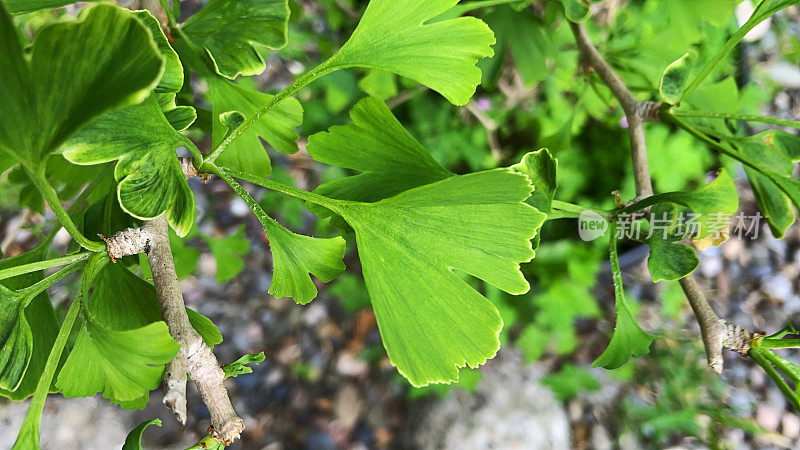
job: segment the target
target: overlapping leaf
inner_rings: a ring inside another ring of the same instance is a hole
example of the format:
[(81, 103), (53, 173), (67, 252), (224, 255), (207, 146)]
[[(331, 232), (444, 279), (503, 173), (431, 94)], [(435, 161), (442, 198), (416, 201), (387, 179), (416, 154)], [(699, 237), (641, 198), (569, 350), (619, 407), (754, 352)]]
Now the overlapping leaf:
[(29, 59), (25, 57), (15, 28), (0, 2), (0, 84), (0, 118), (0, 151), (8, 153), (30, 170), (40, 165), (49, 154), (82, 125), (108, 110), (142, 101), (157, 84), (163, 72), (164, 62), (147, 28), (130, 12), (109, 4), (99, 4), (85, 9), (77, 21), (62, 21), (43, 27), (37, 34)]
[(777, 130), (768, 130), (753, 136), (732, 142), (737, 147), (742, 160), (751, 163), (745, 169), (758, 203), (771, 228), (773, 235), (778, 238), (783, 237), (786, 230), (795, 220), (795, 214), (792, 204), (800, 208), (800, 183), (791, 178), (794, 171), (794, 162), (800, 161), (800, 139), (796, 136)]
[(481, 71), (474, 65), (479, 59), (493, 54), (491, 47), (495, 40), (491, 31), (485, 23), (474, 17), (463, 17), (431, 23), (425, 23), (454, 6), (459, 0), (371, 0), (360, 22), (350, 38), (334, 56), (320, 66), (317, 70), (326, 71), (350, 67), (361, 67), (386, 70), (419, 82), (442, 94), (449, 102), (460, 105), (467, 103), (481, 80)]
[(25, 296), (0, 285), (0, 389), (14, 391), (19, 387), (28, 368), (33, 354), (33, 334), (24, 311), (25, 307)]
[(438, 181), (453, 175), (434, 160), (425, 148), (409, 134), (382, 101), (374, 97), (368, 97), (359, 101), (350, 112), (352, 124), (331, 127), (328, 132), (322, 132), (311, 136), (308, 141), (307, 150), (316, 161), (362, 172), (360, 174), (321, 185), (315, 192), (330, 198), (368, 202), (384, 199), (409, 189)]
[[(33, 394), (58, 331), (58, 322), (47, 292), (41, 292), (24, 309), (24, 313), (18, 309), (9, 309), (15, 302), (19, 306), (16, 293), (11, 298), (0, 301), (0, 308), (5, 311), (0, 316), (0, 330), (0, 341), (0, 380), (3, 380), (0, 389), (0, 395), (16, 401), (22, 400)], [(11, 258), (0, 260), (0, 270), (42, 260), (50, 243), (48, 239), (33, 250)], [(42, 279), (42, 272), (33, 272), (0, 281), (0, 290), (5, 293), (29, 286)], [(6, 337), (11, 334), (22, 337), (9, 342)], [(28, 339), (26, 329), (30, 332), (32, 347), (27, 345)], [(21, 368), (24, 374), (17, 380)], [(24, 367), (19, 364), (25, 360)]]
[(117, 189), (120, 205), (128, 214), (141, 219), (152, 219), (166, 212), (168, 221), (180, 236), (188, 232), (194, 221), (195, 204), (193, 194), (189, 188), (177, 157), (175, 149), (185, 143), (185, 138), (176, 131), (162, 113), (154, 95), (140, 104), (126, 107), (101, 116), (85, 126), (63, 145), (64, 156), (75, 164), (96, 164), (116, 160), (115, 176), (119, 183)]
[(648, 260), (648, 266), (653, 282), (664, 280), (674, 281), (684, 277), (693, 272), (699, 264), (699, 259), (694, 249), (679, 242), (682, 238), (676, 231), (678, 224), (676, 218), (676, 207), (671, 204), (664, 203), (653, 206), (651, 210), (650, 233), (646, 241), (651, 249)]
[(454, 273), (456, 269), (477, 277), (509, 293), (524, 293), (530, 288), (519, 270), (519, 264), (534, 257), (530, 242), (546, 217), (524, 202), (532, 191), (528, 178), (510, 169), (496, 169), (447, 179), (412, 189), (376, 203), (343, 203), (336, 209), (355, 230), (364, 276), (387, 353), (400, 372), (416, 387), (435, 382), (450, 382), (458, 380), (458, 367), (476, 367), (495, 355), (498, 348), (502, 322), (495, 306)]
[(239, 75), (256, 75), (264, 71), (265, 63), (261, 53), (268, 49), (277, 49), (286, 45), (289, 9), (287, 0), (210, 0), (202, 9), (187, 20), (182, 26), (184, 32), (197, 44), (203, 47), (215, 67), (216, 73), (233, 80)]
[[(101, 391), (103, 396), (126, 408), (141, 408), (145, 405), (150, 391), (158, 386), (164, 367), (177, 353), (179, 346), (170, 336), (166, 325), (161, 319), (153, 287), (121, 266), (110, 264), (98, 275), (93, 293), (84, 314), (84, 322), (73, 348), (59, 374), (56, 385), (66, 397), (89, 396)], [(193, 325), (207, 341), (220, 342), (219, 332), (207, 319), (187, 309)]]
[[(287, 98), (265, 113), (221, 154), (217, 161), (220, 166), (261, 176), (268, 176), (271, 171), (270, 159), (259, 138), (263, 139), (277, 150), (286, 153), (293, 153), (298, 151), (297, 141), (299, 137), (295, 130), (303, 121), (303, 108), (295, 98)], [(217, 146), (224, 138), (228, 130), (225, 124), (216, 118), (230, 111), (237, 111), (250, 118), (264, 105), (270, 102), (272, 95), (260, 93), (244, 85), (238, 85), (212, 75), (206, 78), (209, 83), (208, 99), (212, 105), (212, 125), (213, 145)]]

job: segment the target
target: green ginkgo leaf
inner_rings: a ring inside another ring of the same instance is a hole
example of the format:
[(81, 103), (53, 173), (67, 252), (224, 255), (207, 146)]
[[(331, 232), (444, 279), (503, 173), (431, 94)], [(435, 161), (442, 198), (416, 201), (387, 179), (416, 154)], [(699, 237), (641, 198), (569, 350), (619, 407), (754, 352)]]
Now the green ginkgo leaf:
[(106, 398), (124, 407), (143, 407), (150, 391), (158, 387), (165, 364), (172, 360), (180, 347), (170, 335), (166, 325), (161, 319), (153, 287), (119, 265), (109, 264), (97, 276), (94, 290), (84, 311), (84, 322), (78, 334), (76, 342), (57, 378), (56, 385), (65, 397), (91, 396), (99, 392)]
[(678, 280), (692, 273), (699, 264), (699, 259), (694, 249), (678, 242), (683, 238), (675, 233), (678, 226), (676, 215), (676, 208), (673, 204), (662, 203), (653, 206), (651, 210), (650, 232), (646, 240), (650, 248), (650, 253), (648, 259), (648, 266), (653, 282), (665, 280), (670, 281)]
[(24, 301), (26, 296), (0, 285), (0, 389), (13, 391), (17, 389), (21, 383), (28, 367), (33, 353), (33, 338), (32, 331), (24, 312), (25, 306)]
[(329, 198), (367, 202), (372, 202), (387, 198), (409, 189), (438, 181), (454, 175), (434, 160), (428, 151), (405, 130), (382, 100), (374, 97), (368, 97), (359, 101), (350, 112), (351, 124), (331, 127), (328, 132), (321, 132), (309, 137), (307, 151), (316, 161), (358, 171), (360, 174), (323, 184), (314, 191)]
[[(231, 143), (230, 147), (216, 160), (219, 165), (235, 170), (267, 177), (271, 172), (270, 159), (259, 138), (260, 137), (277, 150), (286, 153), (294, 153), (298, 151), (297, 141), (299, 137), (295, 129), (303, 123), (303, 108), (295, 98), (287, 98), (262, 115), (258, 120), (237, 139)], [(208, 99), (212, 106), (212, 142), (215, 147), (225, 138), (229, 128), (220, 120), (216, 120), (223, 114), (232, 111), (238, 111), (245, 117), (251, 117), (264, 105), (268, 103), (274, 96), (258, 92), (244, 84), (237, 85), (213, 75), (206, 78), (209, 84)]]
[(182, 26), (183, 31), (193, 42), (203, 47), (219, 75), (232, 79), (240, 75), (255, 75), (264, 71), (265, 63), (262, 55), (265, 50), (282, 48), (286, 43), (289, 9), (287, 0), (210, 0), (202, 9), (187, 20)]
[(183, 85), (184, 79), (183, 67), (177, 53), (173, 50), (158, 21), (149, 11), (145, 10), (132, 12), (150, 32), (153, 39), (157, 47), (165, 62), (163, 73), (155, 89), (156, 93), (173, 92), (178, 92)]
[(467, 103), (481, 80), (481, 71), (474, 65), (479, 59), (494, 55), (491, 47), (495, 42), (492, 32), (486, 24), (474, 17), (462, 17), (430, 23), (425, 23), (456, 5), (459, 0), (371, 0), (367, 7), (361, 20), (350, 38), (335, 55), (318, 67), (317, 71), (323, 72), (350, 67), (360, 67), (385, 70), (414, 80), (440, 93), (453, 104), (462, 105)]
[(578, 22), (586, 19), (589, 15), (589, 8), (587, 4), (582, 0), (559, 0), (562, 4), (564, 9), (565, 17), (569, 20), (573, 22)]
[(161, 427), (163, 422), (159, 419), (152, 419), (152, 420), (144, 422), (135, 427), (128, 435), (123, 445), (122, 450), (143, 450), (141, 442), (142, 436), (145, 430), (150, 426), (154, 426)]
[(680, 101), (684, 90), (688, 84), (692, 69), (693, 69), (694, 57), (692, 53), (687, 52), (678, 59), (670, 64), (662, 74), (659, 86), (659, 94), (664, 101), (670, 104), (675, 104)]
[(465, 366), (477, 367), (496, 354), (502, 321), (494, 305), (452, 271), (458, 270), (479, 278), (509, 293), (518, 294), (527, 292), (529, 285), (519, 270), (519, 265), (535, 256), (530, 243), (546, 217), (525, 202), (532, 190), (527, 177), (510, 169), (496, 169), (447, 179), (412, 189), (376, 203), (341, 202), (335, 209), (354, 229), (363, 272), (384, 344), (391, 361), (414, 386), (458, 380), (458, 369)]
[(187, 139), (175, 130), (161, 111), (154, 95), (142, 103), (119, 109), (97, 118), (85, 126), (62, 146), (64, 156), (70, 161), (77, 164), (96, 164), (117, 160), (115, 176), (119, 183), (117, 189), (119, 202), (124, 211), (133, 216), (145, 220), (152, 219), (166, 212), (169, 223), (181, 237), (187, 234), (194, 222), (195, 204), (194, 197), (187, 183), (176, 154), (176, 148), (187, 143)]
[[(760, 208), (767, 220), (773, 234), (777, 238), (783, 237), (787, 229), (795, 220), (795, 212), (793, 206), (800, 196), (788, 194), (798, 191), (797, 182), (791, 179), (794, 172), (794, 163), (800, 160), (800, 140), (797, 136), (778, 130), (769, 130), (735, 142), (741, 154), (748, 160), (757, 164), (758, 169), (745, 165), (745, 170)], [(786, 179), (783, 189), (773, 178)], [(790, 193), (784, 192), (784, 188), (788, 188)]]
[[(0, 379), (3, 386), (13, 387), (13, 389), (0, 387), (0, 395), (16, 401), (22, 400), (33, 394), (58, 331), (58, 324), (52, 304), (46, 291), (37, 295), (24, 309), (24, 314), (12, 309), (0, 315), (1, 328), (6, 329), (12, 316), (16, 315), (16, 324), (11, 327), (12, 333), (23, 338), (14, 340), (14, 344), (10, 346), (12, 353), (7, 355), (6, 344), (0, 344), (0, 360), (6, 361), (5, 368), (0, 369)], [(16, 290), (30, 286), (43, 279), (42, 271), (37, 271), (2, 280), (0, 289), (4, 292), (10, 290), (15, 293), (11, 302), (2, 301), (0, 308), (4, 310), (10, 305), (18, 300)], [(32, 250), (17, 256), (0, 260), (0, 269), (5, 269), (19, 265), (31, 263), (44, 259), (51, 240), (46, 240)], [(12, 361), (19, 362), (27, 360), (24, 375), (15, 383), (16, 376), (9, 375), (19, 370)], [(32, 340), (32, 350), (22, 345), (26, 340), (24, 328), (30, 328)], [(0, 333), (6, 336), (6, 331)], [(0, 337), (7, 345), (7, 341)], [(22, 324), (23, 320), (27, 325)], [(2, 362), (0, 367), (4, 367)]]
[(16, 29), (0, 2), (0, 83), (0, 140), (0, 152), (7, 152), (30, 171), (36, 170), (55, 149), (81, 126), (100, 114), (112, 109), (141, 102), (158, 83), (164, 70), (164, 61), (149, 31), (134, 14), (111, 4), (98, 4), (86, 8), (77, 20), (56, 22), (39, 29), (28, 59), (24, 53)]
[(345, 239), (338, 237), (325, 239), (297, 234), (292, 232), (267, 215), (262, 208), (243, 187), (233, 180), (234, 177), (259, 183), (258, 177), (222, 169), (221, 175), (257, 216), (263, 227), (268, 238), (273, 261), (273, 273), (272, 282), (268, 291), (272, 295), (278, 298), (289, 297), (299, 304), (306, 304), (316, 297), (317, 289), (309, 274), (312, 274), (321, 281), (327, 283), (344, 271), (345, 266), (342, 260), (345, 249)]
[(610, 258), (615, 296), (616, 322), (611, 341), (603, 353), (592, 363), (592, 367), (601, 367), (611, 370), (618, 368), (629, 361), (631, 357), (639, 357), (649, 353), (649, 349), (652, 342), (657, 336), (648, 333), (641, 329), (634, 317), (623, 289), (622, 274), (619, 263), (617, 249), (616, 228), (613, 221), (610, 232)]

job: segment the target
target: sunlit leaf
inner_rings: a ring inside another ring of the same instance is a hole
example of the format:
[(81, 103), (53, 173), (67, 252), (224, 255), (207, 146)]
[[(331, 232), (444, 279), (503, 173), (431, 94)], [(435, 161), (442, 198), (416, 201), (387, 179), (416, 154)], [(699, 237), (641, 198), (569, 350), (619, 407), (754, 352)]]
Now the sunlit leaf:
[(431, 23), (424, 23), (453, 7), (459, 0), (371, 0), (367, 7), (361, 20), (350, 38), (335, 55), (320, 66), (317, 70), (328, 71), (339, 68), (360, 67), (385, 70), (414, 80), (440, 93), (452, 103), (459, 105), (466, 104), (481, 80), (481, 71), (474, 65), (479, 59), (493, 55), (491, 47), (495, 40), (491, 31), (486, 24), (473, 17), (463, 17)]
[[(294, 129), (303, 123), (303, 108), (295, 98), (287, 98), (262, 115), (258, 120), (237, 139), (230, 146), (219, 158), (216, 163), (230, 169), (267, 177), (271, 172), (270, 159), (259, 138), (260, 137), (277, 150), (286, 153), (293, 153), (298, 151), (297, 141), (300, 137)], [(219, 145), (227, 135), (228, 127), (218, 118), (223, 114), (230, 111), (240, 112), (245, 118), (253, 116), (259, 108), (268, 103), (274, 96), (257, 92), (246, 84), (238, 85), (217, 77), (208, 77), (209, 87), (207, 97), (212, 106), (212, 124), (213, 146)]]
[(509, 293), (522, 294), (530, 288), (519, 270), (519, 264), (534, 257), (530, 242), (546, 217), (523, 202), (530, 195), (531, 187), (526, 177), (509, 169), (497, 169), (468, 175), (451, 177), (435, 183), (415, 188), (376, 203), (342, 203), (336, 210), (354, 228), (364, 276), (384, 343), (391, 361), (414, 386), (458, 380), (458, 367), (476, 367), (495, 355), (499, 345), (498, 336), (503, 323), (495, 307), (452, 271), (456, 269), (477, 277)]
[(0, 118), (0, 151), (8, 153), (30, 170), (42, 164), (45, 158), (82, 125), (104, 112), (114, 108), (141, 102), (158, 83), (164, 68), (164, 62), (149, 31), (131, 12), (109, 4), (99, 4), (86, 8), (76, 21), (58, 21), (39, 29), (29, 58), (24, 54), (16, 29), (0, 3), (0, 58)]

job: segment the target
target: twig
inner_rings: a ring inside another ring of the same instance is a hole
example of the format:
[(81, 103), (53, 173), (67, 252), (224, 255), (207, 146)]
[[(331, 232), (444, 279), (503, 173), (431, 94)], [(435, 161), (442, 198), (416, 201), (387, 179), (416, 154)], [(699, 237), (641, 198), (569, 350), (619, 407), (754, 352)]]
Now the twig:
[(130, 254), (146, 253), (150, 264), (162, 316), (168, 327), (171, 335), (181, 346), (180, 352), (186, 363), (180, 359), (169, 364), (165, 371), (166, 387), (165, 402), (181, 419), (186, 417), (185, 386), (187, 373), (197, 387), (209, 411), (213, 427), (216, 433), (223, 442), (230, 442), (239, 437), (244, 428), (243, 420), (235, 413), (223, 382), (224, 373), (213, 353), (190, 323), (180, 289), (168, 238), (168, 224), (163, 215), (146, 223), (140, 228), (129, 228), (118, 233), (106, 240), (109, 256), (114, 260)]
[(496, 131), (498, 127), (496, 122), (477, 107), (476, 102), (470, 101), (465, 107), (481, 124), (486, 130), (491, 153), (497, 162), (502, 159), (502, 150), (500, 146)]
[[(628, 122), (637, 199), (653, 195), (652, 184), (649, 171), (646, 143), (643, 126), (643, 121), (658, 120), (658, 102), (640, 102), (635, 98), (626, 85), (594, 46), (583, 25), (571, 22), (570, 25), (583, 59), (599, 76), (622, 106)], [(693, 276), (691, 274), (680, 280), (680, 284), (690, 304), (700, 327), (709, 367), (717, 373), (721, 373), (723, 368), (722, 348), (727, 348), (746, 356), (753, 335), (748, 330), (719, 318), (709, 303)]]
[(593, 44), (584, 27), (580, 23), (569, 22), (583, 59), (599, 76), (622, 106), (628, 122), (634, 172), (634, 177), (636, 185), (637, 197), (645, 197), (653, 194), (652, 186), (650, 178), (645, 137), (643, 127), (643, 108), (614, 70), (606, 61)]

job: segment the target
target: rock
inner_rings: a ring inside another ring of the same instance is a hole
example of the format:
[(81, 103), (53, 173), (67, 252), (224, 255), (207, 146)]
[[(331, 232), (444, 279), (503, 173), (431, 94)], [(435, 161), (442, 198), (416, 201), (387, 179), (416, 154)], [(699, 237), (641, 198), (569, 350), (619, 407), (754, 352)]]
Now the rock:
[[(61, 449), (104, 450), (122, 447), (128, 432), (124, 423), (123, 411), (102, 398), (96, 397), (67, 399), (52, 396), (47, 399), (42, 420), (41, 449)], [(30, 403), (26, 401), (7, 404), (0, 407), (0, 429), (8, 432), (0, 433), (0, 448), (7, 449), (11, 448), (23, 421)]]
[(781, 414), (778, 410), (767, 405), (759, 405), (756, 414), (756, 421), (763, 427), (771, 431), (776, 431), (781, 421)]
[(787, 437), (794, 439), (800, 436), (800, 420), (794, 412), (784, 414), (781, 423), (782, 434)]
[(544, 371), (536, 365), (524, 365), (518, 350), (502, 349), (497, 357), (487, 363), (483, 371), (484, 375), (474, 394), (455, 390), (443, 400), (423, 406), (406, 431), (404, 447), (448, 449), (476, 449), (497, 448), (554, 449), (571, 448), (570, 427), (564, 408), (555, 399), (551, 391), (537, 382)]

